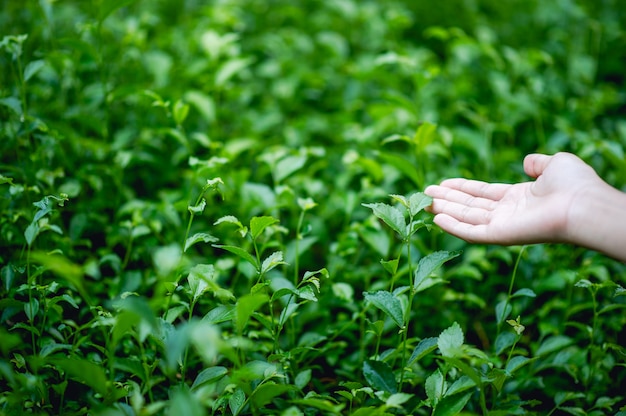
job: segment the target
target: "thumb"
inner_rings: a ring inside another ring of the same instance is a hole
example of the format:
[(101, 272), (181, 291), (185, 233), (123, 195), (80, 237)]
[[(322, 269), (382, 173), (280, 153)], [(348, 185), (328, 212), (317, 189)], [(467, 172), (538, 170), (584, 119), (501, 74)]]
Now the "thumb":
[(552, 156), (541, 154), (530, 154), (525, 157), (523, 164), (525, 173), (531, 177), (536, 178), (540, 176), (543, 172), (551, 160)]

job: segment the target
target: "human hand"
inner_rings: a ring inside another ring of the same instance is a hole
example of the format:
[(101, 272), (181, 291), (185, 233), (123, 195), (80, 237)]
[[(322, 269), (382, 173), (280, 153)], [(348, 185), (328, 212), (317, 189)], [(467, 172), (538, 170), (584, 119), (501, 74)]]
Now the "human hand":
[(609, 187), (597, 175), (593, 169), (576, 156), (568, 153), (558, 153), (553, 156), (538, 154), (528, 155), (524, 160), (524, 171), (536, 181), (513, 184), (494, 184), (460, 178), (444, 180), (440, 185), (433, 185), (426, 188), (425, 193), (433, 198), (433, 204), (427, 209), (435, 215), (434, 222), (447, 232), (469, 242), (508, 245), (548, 242), (578, 242), (576, 231), (577, 225), (573, 218), (576, 213), (580, 197), (585, 198), (587, 192), (595, 188)]

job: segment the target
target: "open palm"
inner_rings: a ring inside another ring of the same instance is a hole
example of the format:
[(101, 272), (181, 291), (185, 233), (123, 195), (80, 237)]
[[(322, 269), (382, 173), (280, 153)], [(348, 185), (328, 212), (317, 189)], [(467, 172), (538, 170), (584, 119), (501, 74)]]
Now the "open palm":
[(571, 209), (577, 196), (590, 186), (594, 186), (602, 182), (591, 168), (573, 154), (560, 153), (553, 156), (535, 154), (527, 156), (524, 162), (525, 172), (537, 181), (514, 184), (494, 184), (460, 178), (445, 180), (441, 184), (428, 187), (424, 192), (434, 198), (430, 211), (436, 214), (434, 221), (444, 230), (469, 242), (501, 244), (505, 245), (560, 241), (568, 241), (568, 221)]

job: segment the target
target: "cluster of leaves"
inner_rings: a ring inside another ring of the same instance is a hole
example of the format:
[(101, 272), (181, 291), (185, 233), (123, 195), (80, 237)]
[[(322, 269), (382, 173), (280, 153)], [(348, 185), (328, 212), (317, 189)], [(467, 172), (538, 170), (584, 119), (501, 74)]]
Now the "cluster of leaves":
[(619, 341), (626, 325), (623, 265), (586, 250), (563, 246), (503, 247), (470, 246), (435, 229), (424, 210), (432, 201), (418, 190), (445, 177), (461, 175), (503, 181), (523, 181), (519, 163), (525, 152), (569, 150), (580, 154), (617, 188), (626, 186), (626, 127), (623, 71), (626, 15), (617, 1), (450, 1), (434, 7), (428, 2), (406, 1), (221, 0), (216, 2), (156, 0), (33, 1), (3, 3), (0, 21), (0, 217), (0, 414), (198, 415), (211, 414), (350, 414), (359, 416), (397, 414), (516, 414), (539, 413), (598, 414), (625, 411), (626, 349)]

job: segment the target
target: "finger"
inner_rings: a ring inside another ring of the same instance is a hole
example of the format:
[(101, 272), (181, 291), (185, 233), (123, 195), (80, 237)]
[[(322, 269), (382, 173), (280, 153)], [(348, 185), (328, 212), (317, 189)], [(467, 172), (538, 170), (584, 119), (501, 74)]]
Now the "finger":
[(490, 219), (490, 211), (482, 208), (471, 207), (466, 205), (441, 199), (434, 199), (430, 208), (432, 213), (439, 214), (445, 214), (463, 223), (472, 224), (472, 225), (485, 224), (489, 223)]
[(488, 210), (494, 209), (497, 202), (493, 200), (474, 196), (455, 189), (442, 186), (432, 185), (425, 190), (425, 193), (433, 198), (441, 199), (470, 207)]
[(480, 181), (463, 179), (464, 178), (445, 179), (439, 186), (457, 190), (476, 197), (490, 199), (496, 201), (501, 199), (511, 185), (506, 184), (492, 183), (488, 183)]
[(542, 154), (528, 154), (524, 159), (523, 165), (525, 173), (531, 177), (536, 178), (540, 176), (544, 171), (551, 160), (553, 156), (546, 155)]
[(457, 219), (446, 214), (439, 214), (434, 217), (434, 222), (442, 229), (446, 232), (471, 243), (479, 243), (488, 242), (486, 230), (486, 225), (476, 225), (460, 222)]

